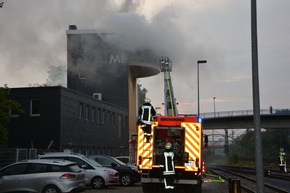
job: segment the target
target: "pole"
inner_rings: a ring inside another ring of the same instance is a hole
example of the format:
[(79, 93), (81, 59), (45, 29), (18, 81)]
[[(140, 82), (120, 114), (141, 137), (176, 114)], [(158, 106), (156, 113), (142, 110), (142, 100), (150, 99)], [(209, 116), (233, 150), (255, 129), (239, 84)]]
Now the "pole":
[(200, 106), (199, 91), (199, 64), (201, 63), (205, 63), (208, 61), (204, 60), (198, 60), (197, 63), (197, 96), (198, 110), (198, 119), (200, 116)]
[(213, 97), (214, 110), (214, 117), (216, 117), (216, 113), (215, 102), (216, 97)]
[(251, 28), (252, 50), (252, 78), (253, 100), (254, 123), (255, 137), (255, 149), (256, 171), (256, 179), (257, 183), (256, 192), (259, 193), (264, 193), (264, 185), (263, 164), (262, 145), (261, 140), (260, 109), (259, 88), (258, 62), (257, 29), (257, 15), (256, 11), (257, 9), (256, 4), (256, 0), (251, 0)]
[(200, 115), (200, 111), (199, 96), (199, 61), (197, 64), (197, 96), (198, 110), (198, 119)]

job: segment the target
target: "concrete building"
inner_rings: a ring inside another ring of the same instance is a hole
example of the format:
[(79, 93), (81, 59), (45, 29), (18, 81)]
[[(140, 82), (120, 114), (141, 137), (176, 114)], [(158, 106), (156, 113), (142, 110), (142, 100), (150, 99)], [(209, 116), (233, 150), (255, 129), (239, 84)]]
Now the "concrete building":
[(137, 106), (136, 99), (137, 90), (136, 89), (136, 82), (137, 78), (152, 76), (157, 74), (160, 72), (159, 65), (159, 57), (155, 55), (149, 50), (137, 50), (133, 51), (127, 49), (125, 44), (122, 39), (118, 34), (107, 33), (96, 30), (82, 29), (78, 30), (76, 25), (70, 25), (66, 33), (67, 35), (67, 42), (68, 80), (68, 88), (84, 93), (90, 96), (98, 97), (107, 102), (128, 109), (129, 115), (129, 128), (130, 133), (134, 133), (136, 129)]

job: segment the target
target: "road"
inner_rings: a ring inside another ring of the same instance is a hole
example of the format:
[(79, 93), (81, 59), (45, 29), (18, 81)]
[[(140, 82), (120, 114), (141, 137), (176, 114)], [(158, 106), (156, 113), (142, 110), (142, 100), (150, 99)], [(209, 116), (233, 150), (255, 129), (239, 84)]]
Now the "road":
[[(138, 183), (133, 186), (128, 187), (116, 186), (109, 186), (108, 188), (99, 190), (89, 188), (84, 192), (87, 193), (126, 193), (130, 192), (139, 193), (143, 193), (141, 183)], [(210, 193), (214, 192), (223, 193), (228, 193), (228, 183), (227, 181), (223, 183), (203, 183), (202, 192), (203, 193)]]

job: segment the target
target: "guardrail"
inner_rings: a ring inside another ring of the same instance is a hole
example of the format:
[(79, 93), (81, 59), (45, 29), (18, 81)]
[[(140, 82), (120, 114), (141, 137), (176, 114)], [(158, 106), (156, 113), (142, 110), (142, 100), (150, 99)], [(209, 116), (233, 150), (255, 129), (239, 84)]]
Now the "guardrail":
[[(253, 110), (239, 110), (235, 111), (228, 111), (212, 112), (202, 113), (201, 112), (200, 117), (205, 118), (222, 117), (240, 116), (247, 115), (253, 115)], [(273, 109), (271, 114), (269, 108), (268, 109), (261, 109), (260, 112), (261, 115), (270, 115), (270, 114), (276, 115), (281, 114), (286, 115), (290, 115), (290, 109)]]

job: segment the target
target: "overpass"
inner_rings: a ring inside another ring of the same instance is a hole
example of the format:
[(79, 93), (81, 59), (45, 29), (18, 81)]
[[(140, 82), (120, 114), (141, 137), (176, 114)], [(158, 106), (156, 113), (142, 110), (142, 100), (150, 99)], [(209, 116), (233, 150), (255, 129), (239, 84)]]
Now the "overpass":
[[(253, 114), (253, 110), (241, 110), (239, 111), (225, 111), (221, 112), (203, 113), (200, 114), (203, 120), (203, 130), (221, 129), (243, 129), (254, 128)], [(290, 128), (290, 109), (277, 109), (273, 110), (272, 115), (269, 111), (269, 109), (261, 109), (260, 113), (261, 119), (261, 128), (269, 129), (270, 128), (276, 129), (279, 128)]]

